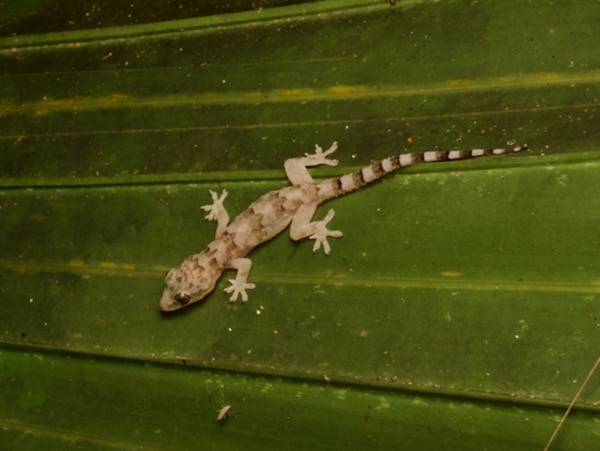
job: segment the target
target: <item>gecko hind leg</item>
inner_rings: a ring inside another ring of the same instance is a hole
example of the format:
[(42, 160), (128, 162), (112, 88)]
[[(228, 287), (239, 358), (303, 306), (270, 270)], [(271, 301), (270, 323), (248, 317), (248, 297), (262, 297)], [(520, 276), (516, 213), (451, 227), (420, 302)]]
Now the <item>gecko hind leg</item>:
[(227, 293), (231, 293), (230, 302), (235, 302), (240, 294), (243, 302), (247, 302), (249, 298), (246, 290), (255, 288), (255, 284), (246, 282), (253, 262), (248, 258), (239, 258), (232, 261), (229, 267), (237, 270), (236, 278), (227, 280), (232, 284), (223, 290)]
[(329, 255), (331, 249), (327, 239), (329, 237), (339, 238), (344, 234), (338, 230), (328, 230), (326, 226), (333, 218), (335, 214), (334, 210), (330, 209), (323, 220), (311, 222), (318, 204), (305, 204), (299, 208), (292, 220), (290, 228), (290, 235), (293, 240), (299, 240), (305, 238), (316, 240), (313, 247), (313, 252), (318, 251), (322, 246), (325, 254)]
[(326, 158), (331, 154), (337, 150), (337, 142), (333, 142), (331, 146), (325, 151), (318, 145), (315, 146), (315, 153), (311, 154), (305, 153), (305, 157), (292, 158), (285, 161), (284, 166), (286, 174), (291, 183), (296, 186), (308, 183), (314, 183), (313, 179), (306, 168), (321, 165), (336, 166), (339, 161)]
[(223, 203), (228, 194), (227, 190), (224, 189), (219, 197), (216, 192), (211, 190), (209, 191), (213, 202), (212, 204), (202, 206), (201, 209), (210, 213), (205, 218), (206, 220), (213, 221), (217, 221), (217, 228), (215, 236), (217, 238), (224, 232), (229, 222), (229, 215), (224, 207)]

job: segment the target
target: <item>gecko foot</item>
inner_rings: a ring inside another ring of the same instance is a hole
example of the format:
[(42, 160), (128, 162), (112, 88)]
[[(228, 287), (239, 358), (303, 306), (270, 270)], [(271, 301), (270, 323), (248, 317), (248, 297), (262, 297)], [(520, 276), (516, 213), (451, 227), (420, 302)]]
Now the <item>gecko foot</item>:
[(232, 284), (223, 290), (227, 293), (232, 293), (232, 296), (230, 298), (230, 302), (235, 302), (240, 294), (243, 302), (247, 302), (249, 298), (246, 292), (247, 289), (254, 289), (256, 285), (252, 283), (248, 283), (244, 280), (240, 280), (236, 279), (231, 279), (227, 280)]
[(218, 220), (219, 215), (226, 211), (225, 210), (223, 203), (228, 194), (227, 190), (223, 190), (220, 198), (215, 191), (210, 190), (210, 194), (213, 201), (213, 203), (209, 205), (205, 205), (201, 207), (204, 211), (210, 212), (204, 219), (211, 220)]
[(338, 160), (329, 159), (326, 157), (336, 151), (337, 147), (337, 142), (333, 142), (329, 149), (323, 151), (322, 147), (318, 145), (315, 146), (315, 153), (311, 154), (305, 153), (305, 157), (304, 160), (305, 164), (312, 166), (321, 165), (337, 166)]
[(314, 223), (315, 229), (315, 233), (308, 238), (310, 239), (314, 239), (315, 243), (313, 247), (313, 252), (315, 252), (323, 246), (323, 249), (326, 255), (329, 255), (331, 248), (326, 238), (331, 237), (338, 238), (344, 235), (342, 232), (337, 230), (333, 231), (327, 229), (326, 226), (333, 218), (335, 213), (333, 209), (330, 209), (325, 218), (322, 220)]

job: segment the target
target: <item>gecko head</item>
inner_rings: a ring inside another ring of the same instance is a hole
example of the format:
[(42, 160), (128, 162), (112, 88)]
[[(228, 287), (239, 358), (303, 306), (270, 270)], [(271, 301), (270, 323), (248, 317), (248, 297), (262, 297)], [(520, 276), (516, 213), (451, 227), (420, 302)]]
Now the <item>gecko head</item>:
[(165, 285), (160, 302), (160, 307), (162, 311), (168, 312), (178, 310), (201, 300), (213, 290), (220, 274), (210, 270), (208, 266), (204, 266), (196, 260), (192, 261), (186, 259), (179, 268), (171, 269), (166, 275), (164, 279)]

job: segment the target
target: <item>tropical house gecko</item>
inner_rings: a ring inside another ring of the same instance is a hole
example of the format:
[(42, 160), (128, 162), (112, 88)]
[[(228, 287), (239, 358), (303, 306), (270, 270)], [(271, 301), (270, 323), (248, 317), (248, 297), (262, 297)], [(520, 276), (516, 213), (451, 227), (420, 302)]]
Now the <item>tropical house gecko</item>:
[(230, 223), (228, 214), (223, 205), (228, 193), (224, 189), (220, 196), (214, 191), (210, 192), (213, 203), (202, 207), (208, 214), (205, 219), (218, 221), (215, 239), (201, 252), (187, 257), (178, 268), (171, 269), (164, 278), (165, 286), (160, 302), (160, 308), (164, 311), (174, 311), (200, 301), (214, 289), (216, 283), (225, 269), (237, 269), (237, 275), (223, 291), (231, 294), (230, 301), (234, 303), (240, 295), (243, 302), (249, 301), (246, 290), (255, 288), (255, 284), (246, 282), (253, 262), (245, 256), (255, 247), (271, 239), (290, 225), (290, 235), (293, 240), (307, 238), (315, 240), (313, 252), (323, 248), (326, 255), (330, 253), (329, 237), (342, 237), (342, 231), (327, 229), (327, 225), (334, 218), (334, 210), (330, 209), (324, 219), (312, 222), (317, 206), (328, 200), (356, 190), (400, 168), (414, 164), (458, 160), (485, 156), (515, 153), (527, 150), (528, 144), (506, 148), (440, 151), (401, 154), (381, 160), (352, 173), (316, 182), (306, 168), (319, 165), (336, 166), (339, 161), (327, 158), (338, 148), (335, 141), (325, 152), (318, 144), (314, 154), (307, 154), (303, 157), (287, 159), (283, 167), (292, 186), (269, 192), (260, 197)]

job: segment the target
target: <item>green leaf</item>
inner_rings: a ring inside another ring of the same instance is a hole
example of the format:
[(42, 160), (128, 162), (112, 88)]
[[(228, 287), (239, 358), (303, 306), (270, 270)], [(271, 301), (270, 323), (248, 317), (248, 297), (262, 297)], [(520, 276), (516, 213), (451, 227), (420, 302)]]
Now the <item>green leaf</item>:
[[(540, 0), (502, 2), (354, 0), (274, 3), (230, 2), (231, 10), (218, 10), (215, 1), (182, 17), (167, 5), (151, 2), (164, 16), (137, 16), (112, 1), (90, 18), (78, 9), (37, 33), (22, 34), (27, 25), (59, 13), (49, 2), (30, 1), (0, 28), (1, 81), (0, 86), (0, 305), (1, 341), (0, 442), (5, 449), (155, 448), (260, 449), (543, 449), (599, 354), (600, 200), (598, 121), (600, 66), (596, 33), (600, 5), (594, 1), (550, 3)], [(210, 202), (209, 190), (228, 189), (227, 210), (235, 216), (265, 192), (288, 186), (282, 162), (338, 140), (340, 166), (310, 170), (318, 179), (340, 175), (392, 154), (439, 149), (501, 147), (513, 142), (530, 144), (528, 154), (410, 167), (351, 195), (332, 200), (318, 210), (317, 219), (334, 207), (333, 228), (344, 231), (344, 238), (330, 240), (332, 255), (312, 254), (312, 241), (293, 242), (285, 232), (252, 252), (250, 302), (231, 304), (223, 290), (234, 273), (227, 271), (206, 301), (167, 316), (157, 308), (165, 272), (205, 246), (214, 236), (215, 226), (199, 207)], [(585, 388), (550, 449), (592, 449), (597, 442), (600, 390), (596, 373)], [(218, 409), (231, 404), (231, 416), (217, 422)]]

